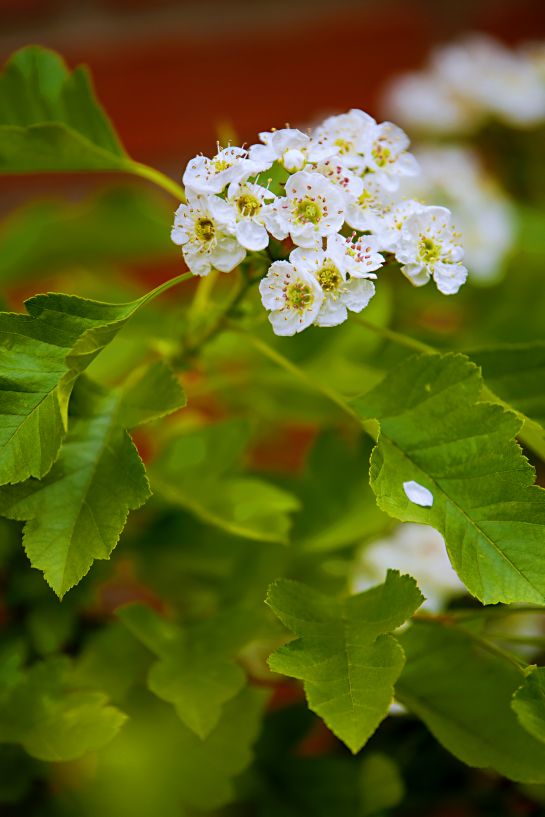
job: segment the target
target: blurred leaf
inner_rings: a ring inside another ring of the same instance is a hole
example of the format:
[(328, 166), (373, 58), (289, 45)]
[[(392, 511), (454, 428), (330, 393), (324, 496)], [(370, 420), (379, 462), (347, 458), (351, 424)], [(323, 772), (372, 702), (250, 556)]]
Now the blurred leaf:
[(252, 759), (252, 747), (260, 728), (263, 707), (266, 697), (262, 690), (246, 689), (226, 704), (220, 722), (208, 737), (202, 740), (185, 727), (168, 706), (152, 697), (132, 707), (130, 720), (115, 741), (99, 754), (96, 775), (88, 789), (74, 794), (68, 813), (82, 815), (147, 817), (151, 814), (159, 814), (163, 817), (189, 817), (197, 812), (216, 809), (231, 801), (234, 796), (233, 779), (249, 765)]
[(387, 519), (377, 506), (374, 495), (369, 486), (369, 460), (373, 444), (362, 434), (355, 442), (346, 440), (331, 431), (326, 431), (317, 440), (311, 452), (305, 472), (300, 480), (290, 484), (301, 503), (302, 509), (295, 517), (292, 539), (299, 546), (308, 551), (327, 551), (339, 549), (377, 534), (384, 529)]
[(299, 508), (299, 503), (292, 495), (261, 479), (240, 473), (242, 453), (247, 446), (249, 433), (245, 424), (235, 421), (227, 421), (185, 432), (170, 440), (159, 458), (154, 462), (151, 472), (152, 487), (171, 503), (182, 506), (207, 523), (217, 526), (235, 535), (257, 540), (286, 543), (290, 526), (289, 513)]
[(49, 761), (65, 761), (79, 757), (89, 751), (98, 749), (113, 739), (127, 718), (117, 709), (107, 704), (107, 697), (99, 691), (74, 688), (71, 683), (69, 660), (63, 657), (50, 659), (34, 665), (23, 675), (18, 683), (2, 690), (2, 678), (0, 673), (0, 742), (21, 743), (27, 752), (38, 759)]
[(472, 634), (434, 622), (419, 622), (399, 637), (408, 660), (396, 687), (396, 697), (424, 722), (437, 739), (451, 752), (466, 764), (480, 768), (491, 767), (508, 778), (522, 782), (545, 782), (545, 747), (522, 727), (511, 707), (511, 699), (523, 679), (521, 672), (509, 660), (493, 651), (493, 647), (475, 640)]
[(259, 617), (247, 609), (235, 609), (209, 621), (180, 628), (160, 617), (149, 608), (141, 605), (131, 605), (119, 610), (118, 615), (135, 637), (147, 646), (159, 659), (151, 667), (148, 677), (148, 688), (164, 700), (174, 705), (180, 718), (187, 727), (202, 739), (206, 738), (218, 724), (225, 703), (230, 700), (243, 688), (246, 679), (243, 671), (233, 660), (236, 654), (255, 634), (259, 624)]
[(403, 624), (421, 604), (423, 599), (413, 579), (389, 570), (385, 583), (342, 601), (331, 599), (297, 582), (280, 579), (270, 587), (267, 602), (281, 621), (299, 637), (271, 655), (269, 662), (271, 670), (303, 680), (309, 707), (323, 718), (328, 727), (355, 753), (359, 751), (387, 714), (393, 695), (393, 686), (404, 665), (404, 654), (396, 639), (388, 634)]
[[(545, 532), (545, 492), (533, 484), (535, 475), (514, 439), (522, 424), (516, 415), (497, 405), (478, 402), (482, 386), (478, 368), (462, 355), (424, 355), (412, 358), (390, 373), (379, 386), (355, 402), (355, 408), (362, 417), (373, 417), (380, 421), (381, 433), (371, 461), (371, 483), (380, 507), (395, 518), (430, 525), (444, 534), (453, 566), (470, 591), (484, 603), (527, 601), (541, 603), (545, 602), (545, 564), (542, 557)], [(408, 499), (403, 486), (407, 481), (415, 481), (432, 492), (432, 507), (422, 507)]]
[(147, 191), (127, 188), (111, 188), (93, 195), (80, 204), (66, 203), (55, 200), (34, 202), (17, 211), (4, 223), (0, 236), (0, 286), (20, 285), (21, 281), (31, 277), (40, 278), (48, 273), (58, 273), (68, 269), (97, 266), (157, 256), (169, 256), (172, 248), (167, 227), (171, 216), (163, 201)]
[(95, 99), (87, 70), (81, 67), (70, 73), (61, 58), (53, 52), (37, 46), (29, 46), (15, 53), (8, 62), (0, 80), (0, 173), (72, 170), (126, 170), (130, 162), (111, 124)]
[(40, 481), (32, 478), (20, 484), (0, 487), (0, 513), (9, 518), (26, 522), (23, 543), (32, 565), (44, 572), (45, 579), (60, 598), (87, 573), (94, 559), (108, 559), (126, 523), (128, 512), (141, 506), (151, 496), (144, 467), (133, 443), (125, 428), (126, 421), (141, 421), (173, 411), (185, 402), (184, 394), (165, 364), (159, 363), (140, 373), (140, 377), (126, 388), (104, 394), (90, 381), (80, 380), (73, 396), (70, 429), (62, 446), (59, 458), (49, 473)]
[(545, 667), (531, 667), (523, 683), (516, 691), (513, 696), (512, 707), (522, 725), (532, 736), (545, 743)]
[(390, 757), (383, 753), (376, 752), (367, 754), (363, 757), (360, 772), (360, 784), (361, 802), (359, 814), (363, 817), (370, 817), (398, 805), (404, 798), (405, 788), (397, 766)]
[(0, 363), (0, 484), (21, 482), (29, 477), (43, 477), (50, 469), (56, 457), (66, 429), (68, 403), (73, 386), (79, 376), (146, 300), (148, 296), (126, 304), (108, 304), (67, 295), (48, 294), (35, 296), (26, 302), (28, 315), (0, 313), (0, 348), (4, 350)]

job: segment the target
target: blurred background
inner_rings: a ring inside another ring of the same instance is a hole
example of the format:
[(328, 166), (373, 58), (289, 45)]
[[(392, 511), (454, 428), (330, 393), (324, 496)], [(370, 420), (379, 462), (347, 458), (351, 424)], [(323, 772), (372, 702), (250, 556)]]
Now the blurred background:
[[(380, 116), (382, 91), (394, 75), (421, 67), (432, 47), (471, 31), (488, 32), (510, 45), (545, 35), (545, 6), (541, 0), (460, 0), (450, 3), (427, 0), (361, 0), (357, 2), (318, 0), (201, 0), (0, 0), (0, 55), (3, 61), (16, 49), (33, 42), (59, 50), (72, 67), (82, 62), (90, 66), (98, 96), (112, 119), (130, 155), (176, 176), (191, 154), (213, 150), (219, 129), (232, 129), (241, 141), (255, 141), (258, 132), (276, 126), (304, 124), (328, 113), (358, 107)], [(13, 180), (5, 190), (0, 206), (4, 209), (39, 191), (48, 192), (61, 186), (72, 195), (77, 187), (101, 184), (98, 178), (62, 179)]]

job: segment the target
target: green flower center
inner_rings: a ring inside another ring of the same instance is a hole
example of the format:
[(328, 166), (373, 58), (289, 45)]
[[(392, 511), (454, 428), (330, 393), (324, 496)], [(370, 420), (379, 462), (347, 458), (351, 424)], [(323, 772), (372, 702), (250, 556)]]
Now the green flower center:
[(339, 148), (339, 154), (344, 155), (349, 154), (352, 148), (352, 144), (348, 141), (340, 138), (336, 140), (334, 144)]
[(358, 203), (360, 207), (368, 207), (372, 199), (372, 195), (368, 190), (364, 190), (360, 197), (358, 199)]
[(197, 239), (203, 243), (211, 242), (215, 236), (215, 226), (212, 220), (205, 217), (200, 217), (195, 224), (195, 232)]
[(223, 159), (214, 159), (213, 162), (215, 173), (219, 173), (228, 169), (232, 166), (232, 163), (222, 158)]
[(262, 206), (259, 200), (254, 196), (250, 194), (241, 194), (236, 201), (236, 205), (238, 210), (242, 216), (249, 218), (256, 216)]
[(339, 271), (333, 262), (327, 260), (324, 265), (317, 273), (317, 279), (323, 291), (327, 293), (331, 293), (338, 290), (342, 282), (342, 277)]
[(315, 201), (309, 198), (306, 198), (295, 202), (294, 213), (295, 217), (298, 222), (303, 224), (310, 223), (317, 225), (320, 221), (322, 217), (322, 210), (319, 204)]
[(419, 250), (419, 254), (422, 261), (427, 264), (433, 264), (439, 261), (441, 256), (441, 245), (435, 242), (430, 237), (424, 237), (420, 239)]
[(390, 161), (391, 153), (390, 149), (384, 146), (377, 144), (373, 150), (372, 154), (376, 162), (379, 167), (383, 167)]
[(285, 297), (288, 307), (300, 313), (311, 307), (314, 301), (314, 294), (310, 286), (300, 281), (295, 281), (288, 285), (285, 291)]

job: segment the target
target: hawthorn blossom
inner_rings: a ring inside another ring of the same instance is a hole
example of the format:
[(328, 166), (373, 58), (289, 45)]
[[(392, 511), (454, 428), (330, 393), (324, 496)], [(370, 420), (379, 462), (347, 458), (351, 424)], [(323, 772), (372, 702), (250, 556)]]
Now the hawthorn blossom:
[(367, 161), (366, 157), (377, 122), (368, 114), (358, 109), (352, 109), (347, 113), (329, 117), (315, 129), (313, 135), (319, 142), (333, 146), (338, 149), (339, 154), (342, 158), (346, 167), (360, 173), (364, 172), (367, 166)]
[(516, 226), (515, 214), (506, 196), (486, 173), (477, 155), (469, 149), (457, 146), (437, 146), (419, 149), (416, 154), (421, 171), (417, 178), (404, 181), (402, 191), (422, 201), (446, 206), (450, 209), (464, 247), (464, 259), (472, 279), (487, 282), (495, 279), (500, 275), (502, 263), (514, 241)]
[(386, 190), (374, 174), (367, 174), (361, 179), (362, 185), (361, 194), (352, 197), (347, 205), (345, 219), (347, 224), (354, 230), (375, 232), (380, 233), (384, 228), (385, 218), (398, 201), (391, 191)]
[(369, 235), (359, 236), (355, 234), (346, 237), (336, 234), (329, 239), (327, 245), (328, 251), (353, 278), (369, 278), (374, 279), (378, 276), (373, 272), (383, 265), (385, 259), (379, 251), (379, 242), (377, 238)]
[(364, 193), (364, 180), (346, 167), (342, 157), (336, 156), (317, 163), (313, 169), (339, 188), (344, 195), (345, 205), (347, 208)]
[(187, 190), (187, 204), (183, 203), (177, 209), (171, 234), (172, 242), (182, 246), (184, 258), (190, 270), (196, 275), (205, 276), (214, 268), (223, 272), (231, 272), (244, 258), (247, 252), (234, 236), (236, 226), (232, 208), (224, 201), (216, 196), (205, 196), (196, 194)]
[(401, 238), (401, 231), (407, 219), (413, 215), (422, 212), (426, 209), (425, 205), (418, 201), (413, 199), (406, 199), (395, 205), (385, 212), (382, 219), (378, 219), (375, 223), (375, 230), (382, 250), (395, 253)]
[(387, 190), (395, 190), (399, 185), (400, 177), (418, 175), (418, 165), (414, 156), (408, 152), (410, 140), (402, 129), (390, 122), (384, 122), (376, 125), (371, 130), (370, 143), (366, 152), (366, 156), (368, 168), (376, 173), (376, 178)]
[(274, 194), (260, 185), (246, 181), (244, 182), (232, 182), (228, 189), (227, 200), (232, 207), (235, 221), (234, 233), (237, 239), (242, 246), (251, 251), (257, 251), (265, 249), (269, 242), (269, 235), (265, 226), (264, 208), (268, 202), (277, 198)]
[(423, 608), (433, 611), (440, 611), (451, 598), (461, 594), (466, 590), (450, 563), (442, 535), (432, 527), (414, 523), (405, 523), (397, 526), (392, 535), (373, 542), (363, 547), (356, 565), (352, 583), (354, 592), (360, 592), (384, 580), (387, 570), (393, 566), (415, 578), (426, 599)]
[(467, 270), (462, 264), (463, 250), (451, 225), (451, 213), (447, 208), (434, 206), (425, 208), (411, 215), (404, 221), (396, 249), (396, 258), (402, 265), (402, 271), (416, 287), (426, 284), (432, 276), (438, 288), (443, 294), (455, 294), (467, 278)]
[(324, 293), (317, 279), (310, 273), (298, 267), (291, 261), (277, 261), (272, 264), (267, 274), (261, 281), (259, 287), (263, 305), (270, 312), (269, 319), (276, 334), (282, 336), (290, 336), (302, 331), (313, 323), (319, 314), (324, 298)]
[(276, 160), (289, 172), (296, 172), (302, 170), (307, 164), (322, 161), (332, 156), (337, 152), (336, 148), (320, 143), (298, 129), (287, 128), (268, 132), (263, 132), (259, 134), (262, 144), (256, 144), (250, 147), (249, 154), (250, 160), (265, 170), (271, 167)]
[[(290, 262), (296, 269), (312, 275), (317, 281), (323, 293), (323, 300), (315, 321), (316, 325), (324, 327), (335, 326), (347, 320), (347, 309), (359, 313), (367, 306), (375, 291), (374, 284), (367, 278), (349, 278), (347, 274), (347, 254), (336, 240), (340, 236), (333, 236), (328, 239), (326, 250), (297, 248), (290, 254)], [(370, 273), (369, 277), (377, 277)]]
[(197, 156), (189, 162), (183, 176), (183, 183), (188, 190), (203, 194), (212, 193), (220, 194), (228, 184), (250, 177), (258, 172), (257, 166), (248, 159), (248, 151), (242, 148), (234, 146), (230, 146), (221, 150), (212, 158)]
[(403, 75), (394, 79), (385, 94), (384, 107), (387, 113), (412, 131), (424, 131), (435, 134), (466, 132), (475, 126), (479, 116), (473, 106), (459, 97), (440, 76), (424, 71), (420, 71)]
[(320, 174), (315, 172), (301, 171), (292, 175), (286, 183), (285, 197), (279, 197), (264, 209), (265, 225), (275, 238), (282, 240), (290, 235), (294, 243), (300, 246), (309, 247), (317, 246), (323, 238), (338, 232), (342, 227), (344, 220), (344, 203), (342, 194), (338, 188)]

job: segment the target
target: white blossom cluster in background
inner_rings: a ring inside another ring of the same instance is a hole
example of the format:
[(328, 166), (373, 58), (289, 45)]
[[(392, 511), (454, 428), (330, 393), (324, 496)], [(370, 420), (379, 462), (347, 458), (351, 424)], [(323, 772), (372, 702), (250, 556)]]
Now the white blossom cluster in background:
[(528, 128), (545, 121), (545, 45), (541, 43), (527, 44), (516, 50), (510, 50), (497, 41), (487, 36), (475, 34), (433, 51), (426, 68), (421, 71), (406, 74), (396, 79), (388, 89), (385, 106), (389, 114), (411, 131), (430, 133), (465, 133), (475, 131), (491, 118), (516, 128)]
[(353, 571), (351, 591), (355, 593), (365, 590), (384, 580), (388, 569), (395, 563), (397, 569), (414, 577), (426, 599), (423, 608), (436, 612), (441, 611), (450, 599), (465, 592), (465, 588), (450, 563), (442, 535), (430, 526), (413, 523), (401, 523), (393, 532), (390, 537), (378, 540), (363, 547)]
[[(373, 297), (377, 272), (385, 261), (384, 253), (392, 253), (401, 265), (402, 272), (417, 287), (433, 279), (443, 294), (455, 294), (467, 278), (459, 232), (454, 229), (450, 211), (445, 207), (425, 204), (404, 195), (402, 181), (419, 176), (419, 164), (408, 150), (409, 140), (400, 128), (389, 122), (378, 123), (363, 111), (354, 109), (345, 114), (329, 117), (307, 134), (292, 127), (260, 134), (261, 142), (246, 149), (235, 147), (222, 148), (213, 158), (198, 155), (189, 162), (183, 176), (188, 201), (178, 206), (171, 239), (182, 248), (186, 264), (195, 275), (207, 275), (213, 268), (226, 273), (236, 268), (249, 252), (265, 254), (271, 236), (278, 241), (287, 241), (291, 251), (285, 260), (275, 260), (260, 283), (260, 294), (277, 335), (292, 335), (313, 324), (326, 327), (343, 323), (349, 311), (361, 312)], [(271, 178), (279, 168), (284, 174), (286, 182), (272, 193)]]
[(477, 153), (469, 148), (456, 145), (419, 146), (415, 152), (421, 171), (418, 176), (405, 180), (402, 188), (407, 196), (425, 202), (434, 202), (447, 206), (460, 233), (465, 254), (464, 258), (473, 280), (484, 282), (494, 282), (501, 274), (503, 260), (515, 242), (516, 228), (514, 208), (507, 197), (484, 169)]

